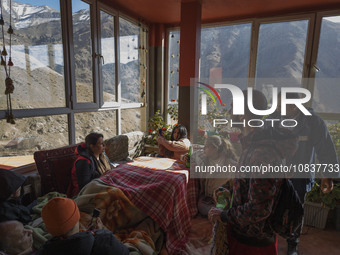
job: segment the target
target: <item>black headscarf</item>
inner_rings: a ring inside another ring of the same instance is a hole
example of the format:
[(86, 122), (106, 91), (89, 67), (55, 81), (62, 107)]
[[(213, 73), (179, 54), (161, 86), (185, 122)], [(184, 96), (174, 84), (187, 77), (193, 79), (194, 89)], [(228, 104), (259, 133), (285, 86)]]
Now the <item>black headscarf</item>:
[(19, 174), (13, 172), (9, 170), (0, 169), (0, 222), (11, 220), (17, 220), (25, 224), (31, 221), (30, 210), (25, 206), (21, 204), (21, 197), (15, 198), (11, 198), (11, 195), (16, 192), (18, 188), (22, 186), (26, 178)]
[(12, 194), (16, 192), (18, 188), (22, 186), (26, 178), (23, 176), (9, 170), (4, 169), (0, 169), (0, 202), (6, 201)]

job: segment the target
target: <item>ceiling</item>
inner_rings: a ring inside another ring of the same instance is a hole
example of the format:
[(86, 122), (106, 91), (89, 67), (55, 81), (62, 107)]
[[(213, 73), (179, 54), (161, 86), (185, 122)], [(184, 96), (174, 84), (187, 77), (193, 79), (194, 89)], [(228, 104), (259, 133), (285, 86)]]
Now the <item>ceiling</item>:
[[(203, 23), (230, 20), (237, 20), (241, 19), (259, 17), (281, 15), (279, 14), (297, 13), (320, 10), (340, 9), (340, 0), (202, 0), (202, 19)], [(180, 14), (181, 2), (191, 2), (196, 0), (111, 0), (99, 0), (114, 8), (148, 23), (158, 23), (171, 24), (175, 25), (180, 23)]]

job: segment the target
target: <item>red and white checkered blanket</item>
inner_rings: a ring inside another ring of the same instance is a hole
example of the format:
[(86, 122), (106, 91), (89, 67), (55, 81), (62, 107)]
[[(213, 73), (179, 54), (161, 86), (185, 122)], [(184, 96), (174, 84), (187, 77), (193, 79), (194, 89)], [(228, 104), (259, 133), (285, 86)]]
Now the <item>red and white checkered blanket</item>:
[(132, 203), (158, 223), (167, 234), (166, 246), (169, 254), (180, 254), (188, 240), (191, 217), (197, 213), (197, 189), (196, 182), (188, 178), (188, 171), (183, 164), (176, 162), (172, 159), (160, 158), (142, 157), (137, 159), (133, 162), (121, 165), (114, 169), (109, 171), (102, 176), (101, 180), (122, 190)]

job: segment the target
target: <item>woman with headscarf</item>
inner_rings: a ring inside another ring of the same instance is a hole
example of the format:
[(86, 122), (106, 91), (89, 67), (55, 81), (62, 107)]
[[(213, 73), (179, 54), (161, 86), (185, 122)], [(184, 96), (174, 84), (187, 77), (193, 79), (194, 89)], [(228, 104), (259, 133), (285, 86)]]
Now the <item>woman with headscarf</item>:
[(12, 220), (16, 220), (26, 224), (31, 221), (30, 211), (28, 207), (24, 206), (21, 201), (21, 192), (22, 188), (21, 188), (25, 181), (25, 177), (10, 170), (0, 169), (0, 222)]
[(98, 178), (107, 171), (111, 169), (111, 165), (109, 160), (105, 153), (105, 144), (103, 139), (103, 135), (98, 133), (91, 133), (85, 137), (85, 143), (82, 143), (76, 148), (75, 153), (77, 157), (72, 170), (72, 176), (71, 185), (68, 191), (68, 196), (71, 197), (77, 195), (82, 188), (93, 179)]
[[(223, 138), (217, 135), (213, 135), (206, 138), (204, 147), (203, 151), (198, 151), (192, 155), (192, 160), (193, 164), (202, 167), (213, 167), (220, 166), (220, 167), (237, 164), (237, 158), (231, 143)], [(227, 188), (231, 185), (230, 181), (231, 181), (230, 175), (222, 174), (222, 176), (215, 173), (216, 178), (211, 178), (211, 174), (204, 173), (199, 179), (200, 188), (199, 189), (199, 194), (198, 209), (201, 215), (207, 216), (210, 209), (216, 206), (213, 196), (214, 192), (218, 187), (222, 186)]]

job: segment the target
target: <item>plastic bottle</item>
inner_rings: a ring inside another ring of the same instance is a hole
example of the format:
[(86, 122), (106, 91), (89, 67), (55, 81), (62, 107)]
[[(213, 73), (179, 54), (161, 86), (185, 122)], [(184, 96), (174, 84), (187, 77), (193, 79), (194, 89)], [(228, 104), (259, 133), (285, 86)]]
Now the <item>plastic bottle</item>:
[[(223, 193), (217, 196), (217, 200), (216, 207), (222, 209), (224, 209), (226, 205), (225, 204), (225, 194)], [(218, 192), (220, 192), (224, 190), (224, 188), (223, 187), (219, 187), (218, 190)]]
[(189, 168), (190, 168), (190, 160), (191, 156), (192, 146), (190, 146), (189, 149), (187, 156), (186, 167)]

